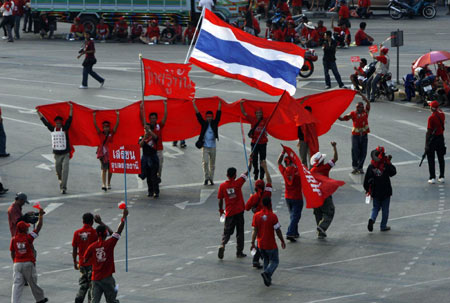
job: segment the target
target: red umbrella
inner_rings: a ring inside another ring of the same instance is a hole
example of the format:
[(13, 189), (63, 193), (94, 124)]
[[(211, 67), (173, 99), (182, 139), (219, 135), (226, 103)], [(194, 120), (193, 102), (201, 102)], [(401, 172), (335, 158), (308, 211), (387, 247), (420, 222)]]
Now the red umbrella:
[(414, 62), (413, 69), (427, 65), (448, 60), (450, 60), (450, 52), (446, 51), (432, 51), (430, 52), (425, 54), (420, 57)]

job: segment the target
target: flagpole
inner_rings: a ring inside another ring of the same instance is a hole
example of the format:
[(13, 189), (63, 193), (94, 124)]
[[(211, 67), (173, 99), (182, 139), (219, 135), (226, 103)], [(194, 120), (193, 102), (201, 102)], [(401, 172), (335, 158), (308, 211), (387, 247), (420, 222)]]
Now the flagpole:
[[(126, 208), (127, 208), (127, 187), (126, 168), (126, 155), (125, 148), (123, 152), (124, 162), (124, 200)], [(125, 250), (126, 258), (125, 256), (126, 266), (126, 272), (128, 272), (128, 237), (127, 222), (127, 218), (125, 218)]]
[(196, 42), (196, 35), (199, 28), (199, 26), (203, 18), (205, 10), (205, 7), (203, 7), (200, 17), (197, 23), (196, 28), (194, 32), (193, 38), (191, 42), (185, 59), (184, 64), (186, 64), (190, 56), (192, 46), (194, 43), (194, 39)]
[(144, 81), (143, 68), (142, 55), (140, 52), (139, 57), (140, 63), (141, 79), (141, 87), (142, 101), (144, 101)]
[(248, 159), (245, 141), (244, 131), (243, 128), (242, 119), (240, 118), (241, 133), (242, 137), (243, 145), (244, 152), (246, 165), (247, 167), (249, 182), (250, 189), (252, 194), (254, 193), (253, 190), (252, 182), (250, 174), (250, 171), (248, 163)]

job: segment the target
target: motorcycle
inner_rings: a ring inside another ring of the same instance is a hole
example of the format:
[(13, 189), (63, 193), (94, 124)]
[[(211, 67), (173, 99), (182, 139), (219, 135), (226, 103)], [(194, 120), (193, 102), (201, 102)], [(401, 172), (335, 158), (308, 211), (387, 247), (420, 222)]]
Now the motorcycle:
[(429, 0), (420, 0), (412, 6), (401, 0), (390, 0), (389, 5), (388, 3), (389, 14), (392, 19), (397, 20), (401, 19), (404, 15), (411, 17), (421, 15), (427, 19), (433, 19), (436, 15), (436, 11), (435, 4)]
[(317, 61), (318, 57), (316, 54), (314, 49), (307, 49), (305, 53), (304, 61), (304, 65), (303, 66), (300, 70), (299, 72), (299, 76), (303, 78), (307, 78), (311, 76), (314, 70), (314, 64), (313, 62)]
[(427, 101), (432, 101), (436, 100), (435, 90), (434, 89), (432, 85), (434, 82), (435, 78), (434, 76), (431, 76), (424, 78), (420, 83), (416, 82), (416, 87), (423, 103), (425, 107), (427, 105)]
[(375, 99), (379, 99), (382, 95), (386, 97), (389, 101), (393, 101), (394, 99), (394, 93), (399, 90), (397, 89), (392, 80), (392, 75), (389, 71), (388, 73), (383, 75), (380, 79), (377, 84), (377, 90), (375, 93)]

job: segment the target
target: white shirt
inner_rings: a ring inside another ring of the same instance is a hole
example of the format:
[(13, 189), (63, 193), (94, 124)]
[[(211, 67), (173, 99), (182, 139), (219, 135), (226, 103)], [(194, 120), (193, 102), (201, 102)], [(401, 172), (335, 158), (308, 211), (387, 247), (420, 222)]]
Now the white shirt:
[(198, 4), (198, 7), (199, 5), (202, 9), (204, 8), (209, 9), (211, 11), (213, 10), (214, 2), (213, 0), (200, 0)]
[(4, 17), (9, 16), (11, 16), (13, 12), (14, 8), (14, 2), (12, 1), (10, 2), (11, 6), (9, 9), (6, 9), (5, 5), (7, 4), (5, 2), (1, 8), (1, 12), (2, 11)]

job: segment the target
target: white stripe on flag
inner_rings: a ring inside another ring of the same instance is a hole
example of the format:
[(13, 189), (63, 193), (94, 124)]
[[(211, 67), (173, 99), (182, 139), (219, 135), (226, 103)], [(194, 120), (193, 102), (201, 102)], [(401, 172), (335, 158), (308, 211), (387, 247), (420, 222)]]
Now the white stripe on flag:
[(215, 25), (205, 18), (203, 20), (202, 29), (219, 39), (229, 41), (237, 42), (239, 43), (248, 50), (254, 55), (272, 61), (277, 60), (284, 61), (295, 67), (300, 68), (304, 65), (304, 59), (299, 55), (295, 55), (276, 50), (263, 48), (254, 45), (237, 39), (232, 31), (228, 28), (223, 27)]
[(205, 63), (222, 69), (229, 73), (234, 74), (238, 74), (246, 77), (255, 79), (282, 90), (286, 90), (290, 95), (295, 95), (296, 87), (287, 82), (280, 78), (273, 78), (267, 73), (259, 69), (248, 66), (232, 63), (227, 63), (213, 57), (197, 49), (194, 49), (191, 55), (191, 57)]

